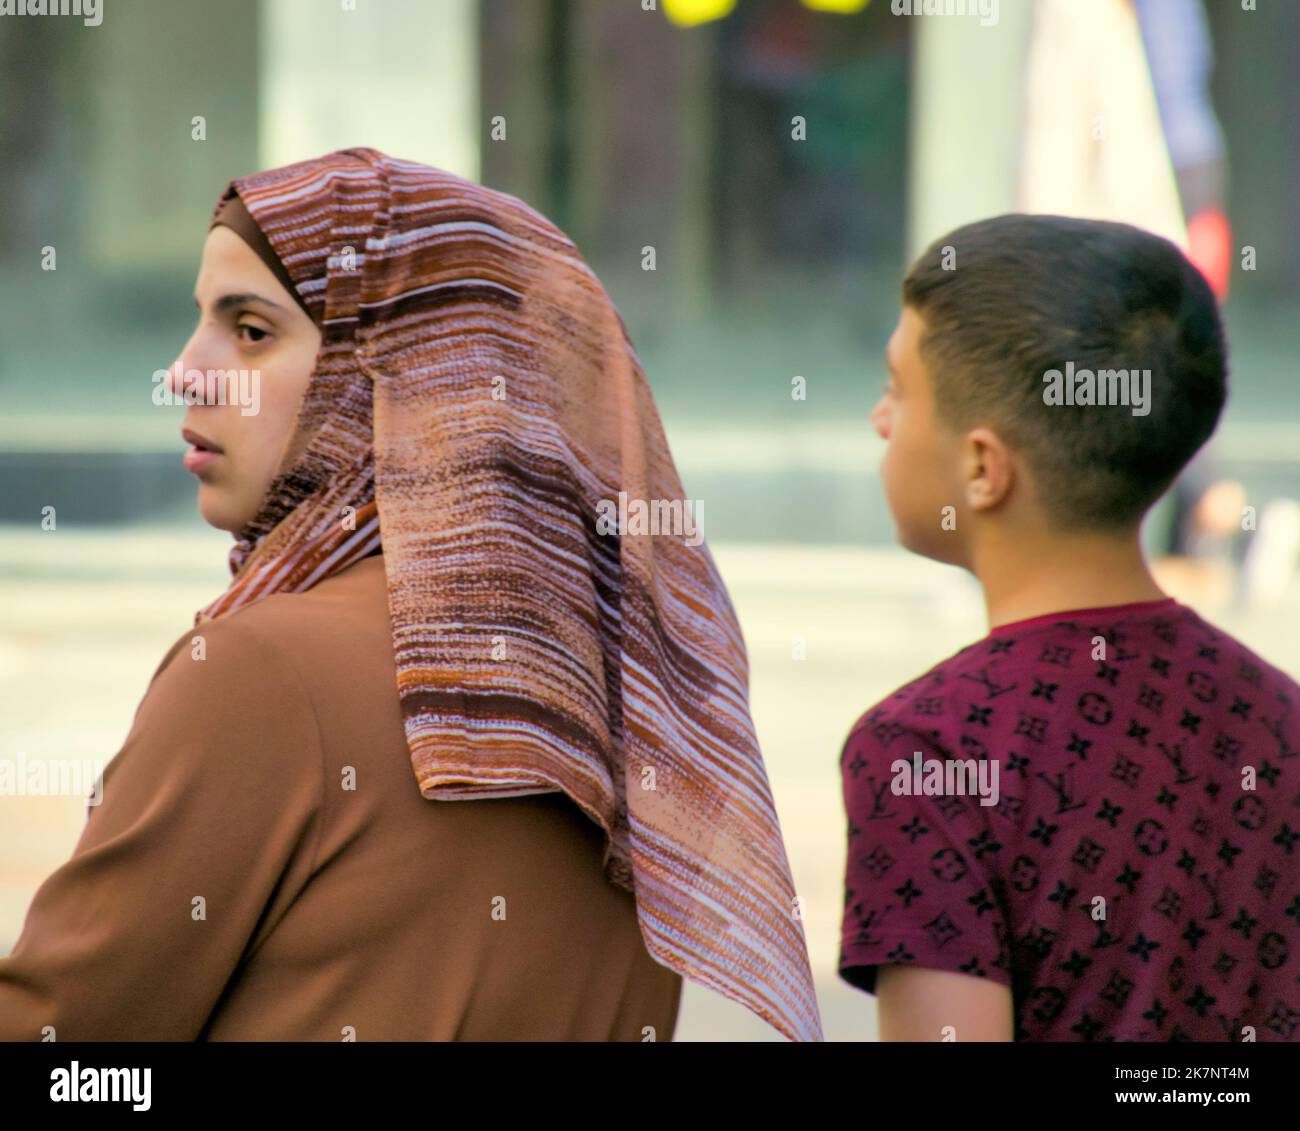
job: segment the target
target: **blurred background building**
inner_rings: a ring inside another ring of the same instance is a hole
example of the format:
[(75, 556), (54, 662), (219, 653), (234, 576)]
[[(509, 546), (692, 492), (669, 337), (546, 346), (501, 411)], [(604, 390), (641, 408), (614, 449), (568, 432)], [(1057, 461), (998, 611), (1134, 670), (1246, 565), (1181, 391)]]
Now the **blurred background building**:
[[(171, 362), (193, 327), (193, 280), (214, 202), (232, 176), (360, 144), (448, 169), (524, 199), (568, 231), (607, 286), (644, 361), (688, 495), (708, 500), (706, 533), (735, 596), (752, 656), (754, 709), (801, 893), (829, 1037), (870, 1037), (872, 1001), (835, 980), (843, 837), (837, 759), (846, 731), (868, 704), (984, 631), (978, 594), (968, 577), (899, 552), (875, 472), (882, 447), (867, 418), (884, 385), (882, 351), (896, 318), (901, 271), (928, 241), (967, 219), (1018, 209), (1106, 213), (1168, 229), (1193, 252), (1222, 293), (1233, 358), (1231, 404), (1207, 460), (1151, 518), (1148, 538), (1178, 593), (1287, 671), (1300, 671), (1294, 499), (1300, 498), (1300, 206), (1300, 5), (1172, 0), (1007, 0), (991, 5), (869, 0), (184, 0), (108, 0), (98, 27), (68, 16), (0, 18), (0, 696), (0, 757), (111, 757), (162, 652), (225, 581), (226, 536), (203, 526), (181, 458), (178, 409), (153, 406), (151, 373)], [(15, 940), (34, 888), (72, 849), (82, 815), (80, 798), (0, 799), (0, 952)], [(685, 997), (680, 1038), (770, 1036), (742, 1010), (694, 986)], [(1276, 519), (1256, 532), (1239, 530), (1243, 507)], [(43, 508), (53, 506), (58, 528), (41, 529)]]

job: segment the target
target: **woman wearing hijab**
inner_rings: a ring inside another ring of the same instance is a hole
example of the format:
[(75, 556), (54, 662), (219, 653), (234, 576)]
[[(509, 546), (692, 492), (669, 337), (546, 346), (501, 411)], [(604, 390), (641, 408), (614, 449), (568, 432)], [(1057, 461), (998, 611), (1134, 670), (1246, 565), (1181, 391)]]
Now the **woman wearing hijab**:
[(684, 500), (650, 391), (616, 308), (569, 239), (521, 201), (428, 167), (358, 147), (231, 181), (215, 209), (196, 288), (200, 322), (168, 379), (173, 391), (237, 368), (260, 374), (258, 411), (211, 396), (187, 409), (183, 429), (205, 519), (235, 534), (230, 583), (163, 658), (71, 860), (40, 886), (13, 954), (0, 961), (0, 1038), (22, 1040), (665, 1040), (673, 1036), (683, 976), (740, 1001), (793, 1041), (822, 1038), (791, 874), (747, 703), (747, 655), (733, 607), (705, 543), (676, 534), (608, 533), (597, 519), (614, 500)]

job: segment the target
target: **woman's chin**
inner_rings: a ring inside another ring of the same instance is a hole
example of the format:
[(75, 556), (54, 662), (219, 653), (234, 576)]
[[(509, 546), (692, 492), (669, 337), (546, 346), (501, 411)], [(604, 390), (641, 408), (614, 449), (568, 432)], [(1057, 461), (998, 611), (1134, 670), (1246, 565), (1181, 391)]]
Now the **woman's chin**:
[(246, 524), (246, 517), (232, 503), (226, 493), (201, 483), (198, 494), (198, 509), (201, 516), (210, 526), (234, 534)]

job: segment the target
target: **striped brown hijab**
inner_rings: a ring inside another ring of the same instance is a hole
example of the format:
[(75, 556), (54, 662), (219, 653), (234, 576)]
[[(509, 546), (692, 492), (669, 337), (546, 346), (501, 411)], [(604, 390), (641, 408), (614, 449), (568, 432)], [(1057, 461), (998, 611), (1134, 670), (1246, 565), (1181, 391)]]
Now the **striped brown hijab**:
[(735, 612), (706, 543), (677, 534), (604, 533), (601, 502), (686, 500), (648, 384), (617, 310), (571, 240), (522, 201), (429, 167), (356, 147), (233, 180), (214, 209), (237, 193), (281, 260), (324, 338), (293, 438), (261, 509), (231, 550), (231, 586), (195, 619), (219, 618), (273, 593), (301, 591), (383, 545), (399, 694), (415, 780), (423, 796), (433, 800), (505, 797), (564, 791), (605, 830), (607, 879), (634, 893), (645, 944), (657, 961), (746, 1005), (792, 1040), (823, 1038), (792, 877), (748, 705), (748, 659)]

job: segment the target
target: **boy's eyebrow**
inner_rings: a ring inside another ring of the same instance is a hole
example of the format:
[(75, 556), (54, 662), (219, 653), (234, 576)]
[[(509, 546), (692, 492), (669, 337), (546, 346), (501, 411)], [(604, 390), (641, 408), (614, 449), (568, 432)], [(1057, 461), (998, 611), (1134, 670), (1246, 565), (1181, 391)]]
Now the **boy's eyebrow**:
[[(244, 293), (229, 293), (222, 296), (213, 303), (212, 308), (214, 313), (223, 313), (233, 307), (250, 303), (260, 303), (282, 312), (287, 312), (285, 307), (269, 299), (251, 292)], [(196, 296), (192, 296), (196, 307), (202, 308)]]

